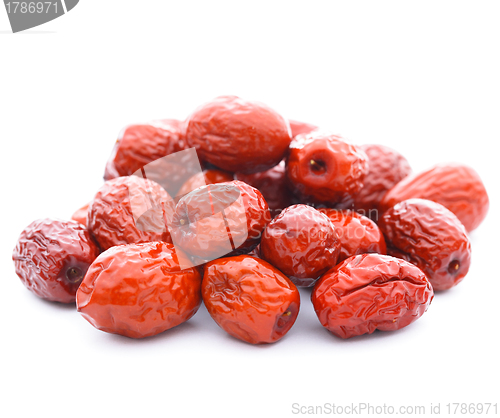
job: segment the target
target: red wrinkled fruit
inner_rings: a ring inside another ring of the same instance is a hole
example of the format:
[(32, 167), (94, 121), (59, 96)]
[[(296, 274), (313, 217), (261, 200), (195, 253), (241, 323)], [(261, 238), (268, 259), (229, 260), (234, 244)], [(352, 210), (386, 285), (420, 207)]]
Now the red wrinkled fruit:
[(258, 243), (262, 232), (270, 219), (268, 205), (260, 192), (256, 189), (243, 182), (235, 180), (231, 182), (208, 185), (197, 189), (181, 198), (177, 204), (171, 225), (172, 240), (177, 245), (189, 256), (197, 260), (209, 261), (227, 254), (233, 255), (252, 250)]
[(256, 188), (261, 192), (265, 199), (273, 216), (277, 215), (285, 208), (293, 204), (295, 199), (288, 187), (285, 170), (285, 162), (281, 161), (278, 165), (266, 171), (252, 174), (237, 174), (236, 179), (244, 182)]
[(317, 283), (313, 290), (311, 297), (315, 311), (321, 324), (335, 335), (345, 339), (364, 334), (371, 334), (377, 329), (383, 331), (393, 331), (405, 327), (420, 317), (427, 309), (433, 298), (433, 289), (425, 275), (419, 268), (404, 260), (385, 255), (375, 254), (364, 254), (348, 258), (324, 275)]
[(341, 243), (340, 254), (338, 260), (340, 262), (352, 256), (365, 253), (375, 253), (386, 254), (386, 243), (383, 235), (377, 224), (367, 217), (349, 210), (323, 209), (317, 209), (328, 217), (337, 231)]
[(37, 296), (44, 299), (64, 303), (71, 303), (75, 301), (76, 292), (90, 265), (99, 254), (99, 249), (92, 240), (85, 226), (75, 221), (66, 221), (51, 219), (41, 219), (33, 222), (22, 231), (12, 255), (16, 272), (24, 285)]
[(225, 171), (214, 169), (208, 169), (194, 175), (184, 183), (178, 192), (178, 196), (182, 196), (200, 187), (210, 184), (214, 184), (231, 181), (235, 178), (233, 174)]
[(411, 168), (406, 158), (396, 151), (388, 147), (375, 144), (361, 145), (362, 150), (367, 154), (369, 168), (367, 174), (364, 179), (363, 186), (359, 192), (354, 197), (353, 207), (359, 212), (369, 217), (377, 223), (381, 214), (378, 213), (378, 208), (382, 199), (389, 190), (400, 181), (411, 173)]
[(424, 271), (435, 290), (446, 290), (456, 285), (463, 280), (469, 269), (471, 258), (471, 245), (464, 226), (453, 213), (440, 204), (425, 199), (410, 199), (397, 204), (386, 212), (380, 220), (379, 225), (386, 238), (389, 254), (402, 258), (414, 264)]
[(287, 176), (296, 195), (305, 203), (327, 203), (332, 205), (345, 203), (351, 199), (353, 195), (361, 189), (365, 175), (368, 170), (367, 157), (360, 147), (347, 142), (339, 136), (318, 131), (307, 134), (302, 134), (295, 137), (290, 145), (290, 150), (286, 167)]
[(461, 164), (439, 164), (427, 170), (407, 177), (395, 185), (384, 197), (380, 205), (381, 214), (399, 202), (412, 198), (418, 198), (430, 200), (441, 204), (454, 213), (463, 224), (469, 233), (479, 226), (486, 216), (489, 208), (489, 199), (485, 187), (476, 171), (469, 167)]
[(105, 182), (95, 196), (89, 207), (87, 225), (89, 230), (100, 246), (104, 250), (117, 245), (155, 241), (170, 241), (170, 235), (165, 222), (168, 213), (173, 213), (173, 202), (165, 190), (153, 181), (133, 176), (121, 177)]
[(121, 176), (127, 176), (131, 175), (149, 163), (167, 155), (186, 149), (183, 122), (172, 119), (165, 119), (143, 124), (130, 125), (123, 129), (116, 142), (106, 166), (104, 177), (105, 181)]
[(296, 320), (300, 306), (300, 295), (293, 283), (281, 272), (263, 260), (249, 256), (236, 256), (212, 261), (205, 266), (202, 288), (203, 301), (210, 315), (221, 328), (234, 337), (252, 344), (271, 343), (278, 341), (288, 332)]
[(76, 211), (74, 213), (71, 218), (71, 219), (80, 223), (85, 226), (87, 226), (87, 223), (88, 211), (90, 204), (90, 202), (89, 202)]
[(190, 147), (195, 147), (201, 158), (224, 170), (231, 172), (253, 173), (266, 170), (276, 165), (282, 160), (286, 153), (291, 140), (291, 134), (288, 121), (266, 105), (256, 102), (246, 101), (235, 96), (221, 96), (197, 108), (188, 118), (186, 128), (186, 138)]
[(312, 286), (318, 278), (337, 263), (340, 250), (340, 241), (334, 226), (326, 216), (310, 206), (299, 204), (287, 208), (267, 225), (260, 244), (260, 256), (288, 276), (293, 283), (299, 286)]
[(175, 250), (172, 244), (161, 242), (150, 242), (148, 243), (123, 245), (111, 248), (100, 255), (91, 266), (77, 293), (77, 308), (84, 318), (97, 329), (110, 333), (118, 334), (133, 338), (143, 338), (161, 333), (186, 321), (196, 313), (201, 303), (201, 276), (195, 268), (181, 270)]
[(318, 127), (314, 125), (307, 123), (289, 119), (289, 122), (291, 130), (292, 138), (300, 134), (306, 134), (318, 129)]

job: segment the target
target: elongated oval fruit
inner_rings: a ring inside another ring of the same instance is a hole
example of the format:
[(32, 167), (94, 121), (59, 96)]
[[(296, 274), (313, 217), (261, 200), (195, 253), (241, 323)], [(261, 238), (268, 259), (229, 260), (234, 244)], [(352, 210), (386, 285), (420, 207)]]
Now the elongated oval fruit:
[(456, 285), (463, 280), (469, 269), (471, 258), (471, 245), (464, 226), (455, 215), (441, 204), (423, 199), (409, 199), (397, 204), (385, 213), (378, 224), (386, 239), (388, 248), (388, 254), (402, 258), (416, 265), (426, 274), (435, 290), (446, 290)]
[(77, 293), (76, 300), (78, 310), (91, 325), (100, 330), (133, 338), (143, 338), (159, 334), (188, 320), (196, 313), (201, 303), (201, 276), (196, 268), (181, 269), (179, 262), (179, 254), (171, 243), (159, 242), (146, 242), (148, 243), (122, 245), (113, 247), (102, 253), (90, 267)]
[(469, 233), (479, 226), (486, 216), (489, 206), (489, 199), (484, 185), (476, 171), (467, 166), (459, 164), (439, 164), (425, 171), (407, 177), (398, 183), (385, 195), (380, 204), (379, 210), (381, 215), (387, 210), (398, 203), (411, 198), (418, 198), (430, 200), (441, 204), (455, 214), (463, 224)]
[(344, 339), (364, 334), (372, 334), (375, 330), (394, 331), (407, 326), (419, 318), (427, 309), (433, 298), (433, 289), (425, 274), (416, 266), (404, 260), (382, 254), (365, 254), (350, 257), (329, 271), (318, 281), (313, 290), (311, 298), (315, 311), (321, 324), (335, 335)]
[(298, 315), (300, 306), (300, 294), (294, 284), (281, 272), (263, 260), (250, 256), (243, 255), (234, 257), (222, 258), (212, 261), (205, 266), (202, 287), (203, 300), (209, 313), (218, 325), (233, 337), (252, 344), (271, 343), (278, 341), (290, 330)]

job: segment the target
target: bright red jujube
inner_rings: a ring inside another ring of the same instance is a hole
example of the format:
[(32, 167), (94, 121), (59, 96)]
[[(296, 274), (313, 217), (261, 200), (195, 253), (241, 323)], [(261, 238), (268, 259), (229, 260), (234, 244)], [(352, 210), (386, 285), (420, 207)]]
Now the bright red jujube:
[(147, 243), (123, 245), (114, 247), (101, 254), (90, 267), (77, 293), (77, 308), (86, 320), (99, 330), (134, 338), (142, 338), (155, 335), (185, 322), (196, 313), (201, 303), (201, 277), (197, 269), (191, 268), (181, 270), (176, 252), (172, 244), (161, 242), (151, 242)]
[(300, 295), (294, 284), (280, 271), (261, 259), (245, 255), (214, 260), (205, 266), (202, 288), (203, 301), (209, 313), (219, 326), (234, 337), (252, 344), (271, 343), (278, 341), (288, 332), (296, 320), (300, 306)]
[(366, 253), (375, 253), (386, 254), (386, 245), (384, 237), (379, 227), (371, 219), (356, 212), (348, 210), (341, 210), (320, 208), (319, 211), (327, 216), (334, 226), (338, 234), (341, 244), (340, 253), (338, 263), (354, 255)]
[(272, 109), (261, 103), (243, 100), (235, 96), (221, 96), (197, 108), (187, 119), (186, 132), (187, 141), (190, 147), (195, 147), (201, 158), (224, 170), (232, 172), (253, 173), (266, 170), (276, 165), (282, 160), (286, 153), (291, 140), (291, 134), (289, 122)]
[(98, 191), (90, 205), (88, 210), (87, 227), (102, 249), (105, 250), (114, 246), (132, 243), (140, 243), (154, 241), (170, 241), (170, 234), (167, 227), (167, 221), (173, 213), (173, 201), (162, 187), (153, 181), (133, 176), (115, 178), (105, 182)]
[(422, 172), (407, 176), (386, 193), (380, 204), (380, 210), (381, 214), (399, 202), (413, 198), (427, 199), (441, 204), (455, 214), (469, 233), (479, 226), (486, 216), (489, 208), (489, 199), (484, 184), (476, 171), (469, 167), (461, 164), (439, 164)]
[(301, 134), (295, 137), (291, 143), (286, 166), (287, 177), (295, 194), (300, 198), (302, 203), (323, 203), (331, 205), (346, 205), (351, 203), (354, 195), (362, 188), (364, 178), (368, 170), (367, 156), (359, 146), (350, 143), (337, 135), (318, 131), (314, 131), (307, 134)]
[(312, 286), (318, 278), (337, 263), (340, 250), (340, 241), (335, 228), (327, 217), (311, 206), (301, 204), (288, 207), (279, 215), (268, 224), (263, 234), (260, 245), (260, 254), (262, 258), (270, 263), (284, 273), (298, 286)]
[(375, 330), (394, 331), (407, 326), (419, 318), (427, 309), (433, 298), (433, 289), (425, 274), (416, 266), (404, 260), (385, 255), (375, 254), (365, 254), (350, 257), (325, 274), (314, 287), (311, 298), (315, 311), (321, 324), (335, 335), (345, 339), (364, 334), (372, 334)]

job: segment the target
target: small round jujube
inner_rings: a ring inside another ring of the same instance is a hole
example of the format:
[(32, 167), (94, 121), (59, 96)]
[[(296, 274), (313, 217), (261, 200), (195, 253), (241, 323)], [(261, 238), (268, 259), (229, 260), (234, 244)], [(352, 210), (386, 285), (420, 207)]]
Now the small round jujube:
[(283, 272), (298, 286), (312, 286), (318, 278), (337, 263), (340, 252), (341, 244), (335, 228), (326, 216), (311, 206), (301, 204), (288, 207), (268, 224), (264, 232), (260, 245), (260, 253), (261, 257)]
[(301, 134), (295, 137), (291, 143), (286, 166), (287, 177), (295, 194), (305, 203), (323, 203), (331, 205), (346, 205), (352, 202), (352, 198), (362, 188), (364, 178), (368, 170), (367, 156), (361, 148), (336, 135), (319, 131), (314, 131), (307, 134)]
[(76, 221), (66, 221), (54, 219), (42, 219), (33, 222), (22, 231), (12, 255), (16, 271), (23, 284), (31, 291), (39, 297), (47, 300), (65, 303), (74, 303), (76, 292), (90, 265), (99, 254), (99, 249), (90, 236), (85, 226)]

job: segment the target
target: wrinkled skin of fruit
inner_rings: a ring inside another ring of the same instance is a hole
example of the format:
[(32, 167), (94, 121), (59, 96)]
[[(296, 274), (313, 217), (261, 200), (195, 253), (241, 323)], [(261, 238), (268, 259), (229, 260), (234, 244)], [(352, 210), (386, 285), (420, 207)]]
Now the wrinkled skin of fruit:
[(152, 122), (145, 124), (130, 125), (123, 129), (116, 142), (106, 166), (104, 177), (106, 181), (121, 176), (127, 176), (131, 175), (141, 168), (149, 163), (167, 155), (183, 150), (187, 148), (185, 141), (183, 122), (171, 119), (152, 121)]
[(270, 215), (267, 203), (260, 192), (256, 189), (243, 182), (235, 180), (231, 182), (208, 185), (197, 189), (183, 197), (178, 203), (171, 224), (172, 241), (199, 264), (199, 260), (209, 261), (225, 255), (234, 255), (252, 250), (259, 242), (262, 232), (270, 219)]
[(264, 232), (260, 245), (260, 256), (284, 273), (298, 286), (312, 286), (319, 277), (332, 267), (336, 265), (340, 251), (340, 240), (334, 227), (327, 216), (310, 206), (299, 204), (287, 208), (279, 215), (269, 223)]
[(196, 148), (201, 158), (222, 169), (231, 172), (253, 173), (266, 170), (276, 165), (284, 158), (291, 140), (291, 133), (288, 121), (273, 110), (261, 103), (246, 101), (235, 96), (222, 96), (201, 106), (194, 111), (187, 120), (186, 135), (188, 146)]
[(181, 270), (173, 244), (161, 242), (140, 243), (114, 247), (101, 254), (90, 267), (77, 293), (77, 308), (86, 320), (96, 328), (105, 332), (123, 335), (132, 338), (142, 338), (152, 336), (185, 322), (196, 313), (201, 303), (201, 276), (195, 268)]
[(200, 187), (210, 184), (214, 184), (231, 181), (235, 178), (233, 174), (225, 171), (214, 169), (207, 169), (200, 173), (194, 175), (183, 184), (178, 193), (179, 196), (182, 196)]
[(237, 174), (236, 179), (244, 182), (256, 188), (261, 192), (269, 206), (269, 208), (273, 217), (281, 212), (285, 208), (293, 204), (295, 199), (288, 187), (285, 170), (285, 162), (283, 161), (274, 167), (266, 171), (252, 174)]
[(418, 319), (427, 309), (433, 298), (433, 289), (425, 275), (419, 268), (404, 260), (385, 255), (375, 254), (365, 254), (350, 257), (325, 274), (317, 283), (313, 290), (311, 297), (315, 311), (321, 324), (335, 335), (345, 339), (364, 334), (371, 334), (377, 329), (383, 331), (393, 331), (403, 328)]
[(300, 134), (306, 134), (318, 129), (318, 127), (314, 125), (307, 123), (289, 119), (290, 129), (291, 127), (292, 138)]
[(90, 204), (90, 202), (89, 202), (76, 211), (74, 213), (71, 218), (71, 219), (80, 223), (85, 226), (87, 226), (87, 223), (88, 211)]
[(300, 306), (300, 295), (294, 284), (281, 272), (263, 260), (249, 256), (244, 255), (214, 260), (205, 266), (202, 288), (203, 301), (210, 315), (221, 328), (234, 337), (252, 344), (271, 343), (278, 341), (288, 332), (296, 320)]
[(91, 238), (85, 226), (75, 221), (66, 221), (51, 219), (41, 219), (33, 222), (26, 228), (21, 233), (12, 256), (17, 274), (25, 286), (39, 297), (51, 301), (66, 303), (75, 303), (75, 295), (90, 265), (99, 254), (99, 249)]
[(287, 176), (293, 190), (303, 203), (313, 203), (344, 204), (352, 200), (352, 196), (360, 190), (363, 185), (363, 181), (368, 170), (367, 156), (359, 146), (348, 143), (339, 136), (318, 131), (307, 134), (301, 134), (294, 138), (291, 144), (286, 169)]
[(377, 224), (367, 217), (349, 210), (323, 209), (317, 209), (329, 217), (337, 232), (341, 243), (341, 248), (338, 263), (352, 256), (365, 253), (373, 253), (386, 254), (386, 243), (383, 235)]
[(173, 211), (173, 201), (162, 187), (150, 180), (145, 180), (135, 176), (121, 177), (105, 182), (95, 196), (90, 205), (88, 213), (87, 226), (103, 251), (117, 245), (133, 243), (140, 243), (152, 241), (170, 241), (170, 236), (165, 220)]
[(446, 290), (456, 285), (463, 280), (469, 269), (471, 258), (471, 245), (464, 226), (454, 214), (443, 206), (437, 203), (422, 199), (409, 199), (398, 204), (386, 211), (379, 223), (380, 228), (386, 237), (389, 254), (402, 258), (416, 265), (426, 274), (435, 290)]
[(359, 212), (369, 217), (377, 223), (381, 214), (378, 213), (378, 208), (381, 201), (385, 194), (395, 185), (411, 173), (411, 168), (406, 158), (396, 151), (388, 147), (375, 144), (366, 144), (361, 146), (362, 150), (367, 154), (369, 167), (367, 175), (365, 177), (363, 186), (359, 192), (354, 196), (353, 207)]
[(485, 187), (477, 173), (470, 167), (459, 164), (439, 164), (425, 171), (407, 177), (395, 185), (384, 197), (380, 205), (380, 215), (397, 203), (412, 198), (418, 198), (430, 200), (441, 204), (454, 213), (463, 224), (469, 233), (479, 226), (486, 216), (489, 206), (489, 199)]

